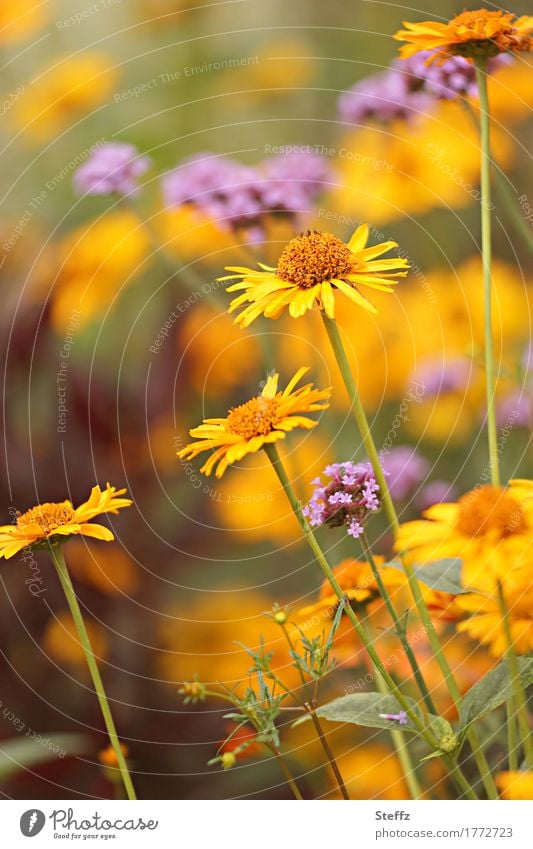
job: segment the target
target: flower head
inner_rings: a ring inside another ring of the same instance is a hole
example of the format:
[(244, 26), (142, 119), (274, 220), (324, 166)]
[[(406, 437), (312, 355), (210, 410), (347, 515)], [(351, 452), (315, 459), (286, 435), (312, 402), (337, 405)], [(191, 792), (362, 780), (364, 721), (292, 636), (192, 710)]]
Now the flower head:
[(404, 500), (412, 493), (425, 478), (429, 471), (430, 465), (427, 459), (417, 452), (412, 446), (402, 445), (391, 449), (388, 453), (383, 455), (381, 459), (381, 465), (388, 478), (388, 486), (393, 499)]
[[(457, 624), (457, 630), (467, 634), (472, 639), (488, 646), (491, 654), (495, 657), (502, 657), (509, 646), (499, 600), (495, 595), (488, 596), (474, 593), (459, 595), (454, 604), (469, 616)], [(506, 581), (503, 590), (506, 606), (508, 610), (508, 624), (515, 654), (521, 655), (528, 654), (533, 650), (533, 583), (530, 577), (533, 564), (530, 554), (528, 576), (524, 575), (524, 581), (514, 580)]]
[(339, 290), (360, 306), (373, 313), (378, 312), (357, 287), (362, 285), (378, 291), (391, 292), (397, 278), (407, 275), (408, 261), (402, 258), (376, 259), (391, 249), (397, 247), (396, 242), (389, 241), (373, 247), (366, 247), (370, 230), (366, 224), (359, 226), (347, 245), (331, 233), (308, 231), (291, 240), (282, 251), (276, 268), (260, 264), (260, 271), (243, 267), (227, 267), (232, 274), (220, 279), (240, 281), (229, 286), (228, 292), (241, 292), (231, 303), (229, 312), (242, 308), (234, 322), (245, 328), (261, 315), (275, 319), (288, 307), (292, 318), (303, 315), (315, 306), (323, 310), (330, 319), (335, 317), (335, 291)]
[(525, 16), (517, 18), (511, 13), (482, 9), (462, 12), (447, 23), (428, 21), (416, 23), (404, 22), (406, 29), (398, 31), (394, 36), (396, 40), (409, 42), (401, 48), (401, 55), (404, 59), (424, 50), (436, 50), (436, 54), (430, 58), (446, 59), (448, 55), (462, 56), (470, 60), (477, 57), (488, 58), (503, 52), (518, 52), (531, 50), (532, 45), (533, 17)]
[(122, 497), (127, 490), (114, 488), (108, 483), (104, 492), (97, 486), (93, 487), (89, 499), (75, 509), (69, 500), (57, 503), (42, 503), (17, 516), (15, 524), (0, 526), (0, 556), (9, 559), (26, 547), (41, 544), (49, 540), (54, 543), (73, 535), (79, 534), (110, 542), (115, 537), (107, 527), (90, 522), (95, 516), (106, 513), (118, 514), (119, 510), (132, 504), (131, 499)]
[(505, 800), (533, 800), (533, 771), (529, 770), (523, 771), (508, 771), (498, 773), (495, 778), (495, 782), (501, 797)]
[[(102, 765), (111, 768), (118, 768), (119, 765), (116, 753), (113, 747), (110, 745), (98, 752), (98, 759)], [(120, 743), (120, 748), (124, 757), (127, 758), (129, 755), (129, 749), (126, 744)]]
[[(339, 563), (333, 570), (335, 576), (345, 596), (353, 605), (362, 604), (367, 605), (376, 602), (380, 599), (379, 588), (374, 574), (369, 564), (365, 561), (348, 558)], [(332, 618), (339, 602), (338, 598), (332, 590), (330, 582), (326, 580), (322, 584), (317, 602), (299, 609), (296, 615), (297, 623), (301, 624), (317, 615)], [(405, 586), (405, 578), (403, 572), (394, 568), (383, 568), (384, 559), (375, 555), (374, 560), (379, 570), (381, 579), (386, 587), (394, 589)]]
[(380, 507), (379, 488), (369, 463), (355, 464), (348, 461), (341, 464), (333, 464), (326, 467), (323, 473), (331, 479), (323, 485), (320, 478), (314, 479), (315, 488), (309, 502), (303, 509), (304, 514), (308, 519), (311, 526), (326, 525), (330, 527), (346, 526), (348, 534), (357, 539), (364, 532), (364, 523), (369, 513), (374, 512)]
[(113, 193), (127, 195), (136, 192), (138, 188), (137, 179), (144, 174), (150, 166), (150, 158), (145, 156), (139, 156), (137, 148), (131, 144), (119, 142), (106, 144), (94, 150), (89, 159), (78, 168), (73, 179), (74, 187), (80, 194), (103, 195)]
[(233, 231), (243, 231), (249, 241), (260, 241), (264, 236), (266, 216), (278, 213), (298, 223), (301, 215), (309, 210), (319, 193), (332, 178), (332, 171), (321, 156), (310, 152), (301, 152), (270, 158), (255, 167), (246, 166), (234, 159), (209, 153), (198, 154), (186, 160), (179, 166), (165, 175), (162, 180), (164, 199), (167, 207), (192, 206), (209, 218), (215, 219), (221, 229)]
[(424, 519), (405, 523), (400, 528), (396, 543), (397, 550), (404, 552), (415, 561), (422, 564), (444, 558), (459, 558), (463, 561), (462, 583), (466, 587), (493, 592), (497, 581), (508, 582), (513, 574), (518, 574), (526, 568), (526, 556), (533, 534), (533, 485), (527, 481), (521, 481), (506, 488), (489, 485), (480, 486), (460, 497), (456, 503), (443, 503), (434, 505), (424, 512)]
[(408, 724), (407, 712), (401, 711), (397, 714), (379, 714), (379, 717), (383, 719), (393, 721), (397, 721), (399, 725), (404, 725)]
[(191, 459), (206, 451), (215, 450), (200, 470), (208, 476), (217, 464), (216, 477), (221, 478), (229, 465), (249, 454), (261, 450), (264, 446), (285, 438), (286, 434), (296, 428), (311, 429), (317, 425), (316, 421), (300, 414), (319, 411), (327, 408), (331, 389), (319, 390), (313, 388), (313, 384), (309, 383), (297, 389), (295, 387), (309, 368), (303, 367), (297, 372), (283, 391), (278, 390), (279, 375), (275, 374), (269, 377), (261, 394), (230, 410), (225, 418), (205, 419), (203, 424), (191, 430), (189, 434), (199, 440), (190, 444), (176, 454), (181, 459)]

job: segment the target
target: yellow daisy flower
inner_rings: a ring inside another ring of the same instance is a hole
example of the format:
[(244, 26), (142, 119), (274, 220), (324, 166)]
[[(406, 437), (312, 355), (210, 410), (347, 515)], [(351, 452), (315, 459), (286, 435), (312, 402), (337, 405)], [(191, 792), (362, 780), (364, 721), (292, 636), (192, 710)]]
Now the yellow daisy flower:
[(78, 534), (110, 542), (114, 537), (109, 528), (90, 522), (95, 516), (105, 513), (117, 514), (119, 510), (132, 504), (131, 499), (121, 497), (127, 490), (114, 488), (108, 483), (104, 492), (97, 486), (93, 487), (89, 499), (75, 509), (69, 500), (57, 503), (45, 503), (36, 506), (17, 516), (16, 524), (0, 526), (0, 556), (9, 559), (26, 547), (41, 544), (50, 539), (54, 542), (59, 542), (52, 537), (66, 537)]
[(464, 586), (492, 592), (497, 582), (507, 583), (527, 567), (526, 559), (533, 540), (533, 485), (522, 481), (505, 488), (488, 485), (480, 486), (465, 494), (455, 503), (445, 503), (434, 505), (423, 513), (424, 519), (408, 522), (401, 526), (396, 541), (396, 550), (403, 552), (414, 562), (423, 564), (445, 558), (460, 558), (463, 563), (462, 580)]
[(371, 247), (366, 247), (369, 235), (369, 226), (365, 223), (357, 229), (347, 244), (329, 232), (309, 231), (294, 238), (283, 249), (276, 267), (259, 264), (260, 270), (237, 266), (225, 269), (235, 273), (219, 279), (240, 281), (227, 287), (229, 292), (242, 292), (231, 301), (229, 313), (245, 306), (235, 319), (236, 324), (246, 327), (261, 315), (274, 319), (278, 318), (288, 306), (291, 317), (300, 317), (315, 306), (324, 310), (329, 319), (335, 317), (335, 290), (339, 290), (357, 304), (372, 313), (378, 312), (357, 287), (362, 285), (378, 291), (393, 292), (391, 286), (407, 274), (408, 262), (405, 258), (375, 259), (398, 245), (393, 240)]
[(496, 785), (500, 793), (501, 798), (505, 800), (533, 800), (533, 771), (508, 771), (502, 772), (496, 775), (495, 780)]
[(189, 434), (199, 440), (176, 452), (179, 459), (191, 459), (203, 452), (216, 449), (201, 469), (202, 474), (210, 475), (217, 463), (216, 477), (221, 478), (228, 466), (248, 454), (257, 452), (266, 445), (285, 438), (286, 433), (296, 428), (312, 429), (318, 422), (297, 413), (320, 411), (327, 408), (330, 389), (323, 390), (313, 389), (313, 384), (309, 383), (295, 390), (296, 385), (309, 368), (301, 367), (283, 391), (278, 391), (279, 374), (275, 374), (269, 377), (261, 394), (230, 410), (226, 418), (205, 419), (203, 424), (191, 430)]
[(403, 22), (406, 29), (398, 31), (394, 36), (396, 40), (409, 42), (400, 50), (402, 58), (406, 58), (418, 52), (426, 50), (437, 50), (436, 58), (444, 60), (449, 55), (459, 55), (469, 59), (477, 57), (489, 57), (505, 51), (518, 52), (532, 50), (533, 16), (524, 16), (517, 18), (511, 13), (480, 9), (462, 12), (447, 23), (435, 21), (427, 21), (415, 23)]
[[(456, 605), (471, 616), (457, 624), (457, 630), (488, 646), (491, 654), (496, 657), (503, 657), (508, 647), (502, 614), (498, 598), (494, 597), (486, 597), (476, 594), (459, 595), (456, 600)], [(509, 627), (515, 653), (520, 655), (527, 654), (533, 650), (533, 584), (528, 577), (528, 583), (522, 587), (518, 584), (505, 587), (504, 594), (508, 615)]]

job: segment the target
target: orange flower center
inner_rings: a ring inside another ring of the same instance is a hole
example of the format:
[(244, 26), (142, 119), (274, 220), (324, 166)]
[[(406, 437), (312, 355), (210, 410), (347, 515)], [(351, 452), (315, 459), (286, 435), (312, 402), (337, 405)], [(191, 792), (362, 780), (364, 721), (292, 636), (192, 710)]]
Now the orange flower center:
[(60, 527), (73, 522), (75, 518), (75, 514), (73, 508), (67, 503), (45, 503), (32, 508), (19, 516), (17, 517), (17, 527), (23, 527), (29, 524), (37, 523), (45, 534), (48, 534)]
[(484, 9), (478, 10), (468, 10), (458, 15), (451, 20), (451, 25), (455, 27), (464, 27), (479, 32), (484, 30), (487, 24), (493, 26), (497, 21), (501, 26), (501, 31), (508, 31), (512, 30), (513, 15), (502, 11), (491, 11)]
[(258, 396), (231, 410), (227, 416), (228, 427), (231, 433), (238, 435), (247, 440), (259, 436), (267, 435), (273, 429), (278, 418), (278, 400), (274, 398), (266, 398), (262, 396)]
[(458, 530), (467, 535), (473, 537), (496, 531), (502, 538), (524, 531), (526, 527), (525, 515), (519, 502), (514, 498), (506, 493), (503, 488), (487, 485), (471, 492), (459, 499), (459, 511)]
[(332, 234), (315, 231), (310, 231), (293, 239), (286, 245), (279, 259), (277, 267), (277, 274), (282, 280), (294, 283), (300, 287), (306, 289), (326, 280), (341, 279), (346, 275), (353, 272), (355, 264), (353, 254), (343, 242)]

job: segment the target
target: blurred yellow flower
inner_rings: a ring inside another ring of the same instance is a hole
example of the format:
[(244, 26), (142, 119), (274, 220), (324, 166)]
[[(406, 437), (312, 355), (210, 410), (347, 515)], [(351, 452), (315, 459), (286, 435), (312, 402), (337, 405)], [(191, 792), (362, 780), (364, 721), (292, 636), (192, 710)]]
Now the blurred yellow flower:
[[(431, 112), (412, 125), (400, 119), (384, 130), (381, 126), (367, 126), (349, 133), (339, 141), (337, 167), (339, 171), (338, 186), (324, 199), (326, 213), (347, 218), (352, 222), (363, 218), (377, 224), (403, 219), (407, 215), (415, 218), (437, 207), (462, 207), (481, 201), (478, 187), (480, 160), (479, 137), (473, 121), (459, 103), (442, 100)], [(496, 126), (492, 134), (493, 155), (501, 166), (508, 165), (513, 155), (513, 147), (506, 133)]]
[[(100, 763), (104, 766), (118, 769), (118, 760), (112, 745), (110, 745), (104, 749), (99, 751), (97, 756)], [(125, 758), (129, 757), (129, 749), (127, 745), (123, 743), (120, 743), (120, 748)]]
[(29, 143), (39, 144), (48, 139), (52, 138), (81, 117), (86, 116), (107, 99), (113, 90), (119, 73), (113, 66), (112, 58), (101, 53), (84, 52), (76, 55), (57, 58), (50, 67), (37, 75), (14, 105), (10, 113), (17, 128), (23, 131), (23, 139)]
[[(365, 799), (402, 800), (411, 798), (403, 776), (402, 769), (395, 754), (382, 744), (365, 742), (352, 749), (339, 754), (335, 751), (335, 756), (349, 795), (351, 799)], [(323, 798), (332, 799), (340, 798), (339, 792), (336, 788)]]
[(205, 419), (203, 424), (191, 430), (190, 435), (198, 439), (176, 453), (180, 459), (192, 459), (205, 451), (215, 450), (200, 471), (209, 476), (217, 464), (216, 477), (221, 478), (228, 466), (247, 455), (261, 450), (266, 445), (285, 439), (287, 433), (296, 428), (312, 429), (318, 422), (299, 413), (320, 411), (328, 408), (329, 389), (323, 390), (314, 389), (311, 382), (297, 389), (297, 385), (309, 368), (301, 367), (283, 391), (278, 390), (279, 374), (270, 375), (267, 380), (261, 394), (230, 410), (226, 418)]
[(507, 771), (498, 773), (495, 778), (496, 785), (503, 800), (533, 800), (533, 771), (527, 770), (522, 771)]
[(413, 562), (424, 564), (444, 558), (460, 558), (463, 564), (462, 571), (462, 586), (492, 593), (499, 582), (505, 583), (520, 576), (525, 567), (525, 557), (533, 538), (533, 499), (524, 496), (521, 486), (505, 488), (483, 484), (462, 496), (457, 503), (446, 503), (434, 505), (423, 513), (424, 519), (405, 523), (400, 527), (396, 542), (396, 550), (407, 554)]
[[(495, 596), (487, 597), (476, 594), (468, 594), (457, 597), (457, 606), (470, 616), (457, 624), (457, 630), (468, 635), (472, 639), (487, 645), (493, 657), (500, 657), (504, 655), (508, 647), (499, 601)], [(533, 650), (533, 578), (533, 559), (529, 556), (530, 563), (524, 583), (504, 582), (503, 589), (514, 652), (520, 655), (527, 654)]]
[(400, 30), (393, 36), (396, 40), (409, 42), (400, 48), (401, 58), (407, 58), (420, 51), (437, 50), (436, 60), (444, 61), (448, 55), (458, 55), (470, 59), (478, 57), (487, 58), (502, 52), (512, 52), (529, 51), (532, 47), (533, 17), (525, 16), (517, 18), (513, 14), (498, 10), (479, 9), (465, 11), (445, 23), (438, 21), (404, 22), (405, 30)]
[(58, 260), (59, 268), (52, 306), (52, 320), (56, 328), (63, 334), (73, 312), (79, 311), (79, 321), (82, 325), (110, 307), (114, 297), (139, 271), (148, 254), (148, 239), (137, 218), (129, 212), (114, 212), (83, 226), (65, 236), (60, 245)]
[(176, 684), (197, 679), (210, 689), (220, 683), (230, 688), (247, 686), (250, 682), (249, 670), (252, 664), (251, 658), (242, 645), (259, 652), (262, 636), (265, 652), (274, 652), (272, 666), (287, 686), (299, 683), (298, 674), (291, 664), (286, 641), (280, 629), (265, 612), (272, 608), (272, 599), (261, 593), (226, 586), (223, 591), (188, 593), (186, 599), (183, 593), (180, 605), (170, 609), (160, 618), (159, 633), (160, 652), (157, 663), (158, 673)]
[(241, 292), (231, 303), (229, 313), (243, 307), (234, 321), (245, 328), (261, 315), (274, 319), (278, 318), (287, 307), (292, 318), (301, 316), (314, 307), (324, 310), (329, 318), (335, 318), (335, 291), (339, 290), (351, 300), (368, 311), (375, 313), (376, 309), (358, 289), (359, 285), (383, 292), (393, 292), (392, 286), (407, 274), (408, 262), (402, 258), (377, 259), (398, 245), (390, 241), (366, 248), (369, 236), (369, 225), (360, 225), (346, 244), (331, 233), (316, 231), (309, 231), (294, 238), (284, 248), (275, 267), (259, 264), (261, 271), (239, 266), (229, 266), (226, 270), (233, 272), (220, 280), (239, 280), (228, 287), (228, 292)]
[(65, 549), (65, 555), (69, 565), (69, 570), (73, 578), (95, 588), (104, 594), (113, 596), (124, 594), (128, 595), (134, 593), (139, 587), (139, 574), (134, 562), (121, 547), (114, 543), (105, 547), (89, 545), (80, 539), (71, 539)]
[(110, 541), (114, 539), (112, 532), (106, 527), (89, 521), (98, 515), (109, 513), (117, 514), (119, 510), (132, 504), (131, 499), (122, 497), (127, 489), (118, 490), (108, 484), (103, 492), (99, 486), (92, 487), (90, 498), (75, 509), (69, 500), (58, 503), (42, 503), (17, 516), (15, 524), (0, 526), (0, 558), (9, 559), (26, 547), (50, 541), (57, 544), (63, 539), (72, 535), (79, 534), (105, 541)]
[[(222, 527), (230, 534), (229, 538), (240, 537), (249, 545), (256, 541), (268, 540), (281, 545), (288, 543), (300, 545), (304, 544), (300, 528), (292, 510), (288, 506), (286, 496), (270, 463), (264, 455), (250, 455), (244, 462), (247, 474), (239, 474), (237, 468), (225, 474), (212, 495), (213, 510)], [(328, 442), (316, 431), (311, 431), (298, 443), (297, 450), (289, 449), (286, 442), (279, 443), (280, 457), (293, 486), (303, 502), (307, 501), (309, 480), (319, 474), (331, 458)]]
[(48, 16), (48, 4), (34, 0), (17, 0), (17, 3), (4, 2), (0, 3), (0, 44), (10, 44), (29, 37), (37, 29), (43, 25)]
[[(55, 660), (62, 664), (70, 666), (79, 666), (84, 677), (88, 676), (86, 656), (79, 640), (78, 633), (70, 613), (65, 611), (58, 614), (48, 622), (42, 640), (43, 650)], [(92, 620), (85, 618), (85, 623), (93, 651), (97, 658), (105, 658), (108, 653), (108, 640), (104, 630), (100, 625)]]

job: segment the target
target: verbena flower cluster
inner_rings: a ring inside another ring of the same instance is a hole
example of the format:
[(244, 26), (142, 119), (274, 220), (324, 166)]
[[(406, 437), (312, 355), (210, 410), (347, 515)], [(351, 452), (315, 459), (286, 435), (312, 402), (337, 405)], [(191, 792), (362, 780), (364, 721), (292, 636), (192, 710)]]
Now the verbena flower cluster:
[(319, 476), (311, 482), (315, 487), (310, 501), (303, 509), (304, 514), (308, 519), (311, 526), (327, 525), (333, 527), (347, 526), (347, 534), (356, 539), (360, 537), (364, 530), (364, 524), (368, 514), (377, 511), (380, 506), (379, 487), (375, 479), (370, 463), (355, 463), (348, 461), (325, 466), (324, 473), (330, 480), (324, 484)]
[(266, 214), (281, 213), (289, 216), (297, 225), (303, 213), (310, 211), (315, 200), (333, 178), (332, 169), (322, 156), (311, 152), (296, 152), (267, 159), (255, 167), (246, 166), (233, 158), (206, 152), (198, 154), (186, 160), (162, 178), (163, 200), (168, 208), (191, 204), (208, 217), (215, 219), (220, 227), (231, 230), (245, 229), (249, 241), (260, 241), (264, 236), (264, 221)]
[(137, 148), (132, 144), (120, 142), (116, 142), (103, 145), (95, 149), (88, 160), (79, 167), (74, 175), (73, 181), (75, 190), (81, 194), (102, 195), (114, 193), (125, 195), (135, 193), (138, 189), (138, 179), (149, 169), (151, 162), (150, 158), (146, 156), (140, 156)]
[[(396, 119), (411, 119), (430, 110), (437, 99), (449, 100), (467, 96), (476, 97), (478, 93), (473, 65), (460, 56), (451, 56), (440, 64), (428, 61), (436, 51), (422, 51), (404, 60), (395, 60), (388, 69), (357, 82), (350, 90), (343, 93), (339, 99), (339, 112), (344, 122), (358, 124), (370, 120), (375, 120), (381, 123), (388, 123)], [(488, 69), (491, 73), (512, 62), (511, 58), (503, 54), (489, 60)]]

